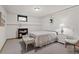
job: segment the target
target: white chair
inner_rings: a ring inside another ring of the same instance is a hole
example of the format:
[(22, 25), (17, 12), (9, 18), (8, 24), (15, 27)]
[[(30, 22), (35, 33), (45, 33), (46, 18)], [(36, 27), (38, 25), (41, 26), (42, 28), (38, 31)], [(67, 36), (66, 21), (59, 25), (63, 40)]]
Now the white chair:
[(79, 40), (75, 45), (75, 49), (74, 50), (75, 52), (79, 52)]
[(66, 48), (68, 44), (74, 45), (75, 47), (75, 45), (78, 41), (79, 39), (77, 37), (71, 36), (67, 36), (65, 40), (65, 46)]
[(24, 43), (25, 41), (26, 46), (26, 50), (27, 52), (27, 48), (28, 44), (35, 44), (35, 42), (34, 38), (24, 35), (23, 38)]

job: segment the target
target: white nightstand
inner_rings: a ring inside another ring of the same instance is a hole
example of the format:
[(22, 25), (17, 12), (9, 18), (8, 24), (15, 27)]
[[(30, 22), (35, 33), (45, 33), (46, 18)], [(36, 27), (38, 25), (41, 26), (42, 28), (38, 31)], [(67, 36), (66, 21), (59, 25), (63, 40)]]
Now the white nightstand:
[(61, 33), (62, 34), (58, 34), (57, 38), (58, 36), (58, 42), (66, 44), (65, 43), (66, 36), (65, 35)]

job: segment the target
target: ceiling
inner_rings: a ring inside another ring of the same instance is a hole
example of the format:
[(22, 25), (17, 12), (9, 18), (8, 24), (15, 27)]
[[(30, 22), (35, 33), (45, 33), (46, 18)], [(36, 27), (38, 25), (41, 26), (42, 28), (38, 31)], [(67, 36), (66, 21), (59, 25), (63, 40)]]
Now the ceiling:
[[(4, 7), (7, 11), (12, 13), (24, 15), (31, 16), (40, 17), (45, 16), (52, 13), (62, 10), (73, 6), (71, 5), (5, 5)], [(35, 11), (34, 8), (40, 8), (39, 11)]]

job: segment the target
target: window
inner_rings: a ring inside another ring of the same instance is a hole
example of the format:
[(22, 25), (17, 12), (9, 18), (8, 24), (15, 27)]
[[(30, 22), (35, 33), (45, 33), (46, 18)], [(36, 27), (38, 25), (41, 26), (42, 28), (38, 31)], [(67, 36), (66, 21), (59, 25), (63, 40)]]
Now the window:
[(17, 18), (18, 21), (21, 22), (27, 22), (27, 16), (22, 15), (18, 15)]

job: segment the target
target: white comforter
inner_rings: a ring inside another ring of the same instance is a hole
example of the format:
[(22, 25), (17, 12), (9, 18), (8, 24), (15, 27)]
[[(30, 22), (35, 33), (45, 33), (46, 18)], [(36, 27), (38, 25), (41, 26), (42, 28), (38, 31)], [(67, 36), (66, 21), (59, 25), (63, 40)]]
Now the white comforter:
[(30, 36), (34, 37), (35, 39), (35, 46), (37, 47), (41, 47), (42, 46), (53, 42), (56, 41), (56, 32), (43, 31), (32, 31), (31, 33), (30, 31)]

